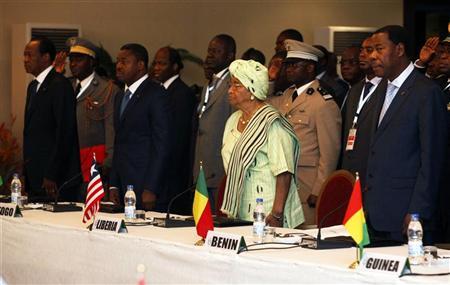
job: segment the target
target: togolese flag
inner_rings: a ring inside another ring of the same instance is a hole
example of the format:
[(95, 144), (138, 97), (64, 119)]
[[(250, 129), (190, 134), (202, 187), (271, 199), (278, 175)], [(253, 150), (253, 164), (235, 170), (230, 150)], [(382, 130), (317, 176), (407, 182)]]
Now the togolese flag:
[(203, 238), (207, 238), (206, 237), (208, 230), (213, 230), (213, 223), (209, 198), (207, 190), (206, 182), (202, 166), (201, 165), (197, 180), (193, 206), (193, 214), (197, 230), (197, 234)]
[(343, 222), (345, 227), (351, 236), (361, 249), (366, 245), (370, 243), (367, 227), (363, 210), (362, 203), (361, 187), (359, 177), (357, 173), (357, 177), (354, 186), (347, 209), (345, 215)]

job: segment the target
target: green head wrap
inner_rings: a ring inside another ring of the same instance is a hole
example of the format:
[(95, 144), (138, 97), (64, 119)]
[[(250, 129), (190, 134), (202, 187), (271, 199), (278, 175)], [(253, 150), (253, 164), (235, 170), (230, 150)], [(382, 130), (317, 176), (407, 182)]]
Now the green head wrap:
[(258, 62), (251, 60), (243, 60), (239, 59), (232, 62), (229, 68), (231, 75), (238, 79), (254, 96), (260, 100), (264, 101), (267, 97), (268, 90), (269, 86), (268, 79), (268, 71), (266, 67)]

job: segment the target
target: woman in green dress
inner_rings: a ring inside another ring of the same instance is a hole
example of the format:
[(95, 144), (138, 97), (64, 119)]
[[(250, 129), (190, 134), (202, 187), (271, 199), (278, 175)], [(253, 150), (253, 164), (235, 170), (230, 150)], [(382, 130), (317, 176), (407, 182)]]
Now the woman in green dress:
[(270, 226), (294, 228), (304, 222), (304, 217), (297, 191), (297, 185), (295, 172), (299, 153), (299, 144), (295, 134), (289, 122), (275, 109), (270, 105), (264, 102), (267, 96), (268, 88), (268, 76), (266, 67), (252, 60), (236, 60), (229, 67), (231, 75), (231, 85), (229, 89), (229, 103), (238, 110), (231, 115), (226, 124), (223, 139), (222, 156), (227, 178), (221, 211), (229, 216), (251, 221), (253, 220), (253, 212), (256, 205), (256, 198), (263, 198), (265, 211), (267, 213), (266, 222)]

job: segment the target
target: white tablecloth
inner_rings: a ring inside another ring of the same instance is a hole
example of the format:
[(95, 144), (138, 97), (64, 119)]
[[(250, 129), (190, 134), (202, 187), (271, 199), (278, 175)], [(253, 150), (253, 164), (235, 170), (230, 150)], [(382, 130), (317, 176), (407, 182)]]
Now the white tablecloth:
[[(0, 250), (1, 259), (0, 264), (1, 275), (8, 284), (90, 283), (88, 284), (136, 284), (138, 274), (136, 268), (140, 263), (146, 266), (145, 276), (147, 284), (164, 283), (358, 283), (439, 283), (450, 284), (450, 276), (407, 276), (399, 278), (381, 274), (359, 273), (346, 267), (355, 260), (355, 249), (313, 250), (298, 248), (282, 250), (269, 250), (246, 252), (236, 255), (228, 255), (212, 251), (193, 245), (199, 239), (194, 228), (177, 228), (167, 229), (150, 226), (138, 227), (128, 227), (129, 234), (112, 234), (89, 232), (81, 222), (82, 212), (62, 213), (53, 213), (36, 210), (23, 211), (24, 218), (0, 218), (1, 245)], [(370, 248), (365, 251), (394, 254), (406, 256), (408, 250), (404, 247)], [(250, 227), (238, 227), (217, 229), (216, 230), (241, 234), (250, 240)], [(153, 216), (154, 212), (146, 215)]]

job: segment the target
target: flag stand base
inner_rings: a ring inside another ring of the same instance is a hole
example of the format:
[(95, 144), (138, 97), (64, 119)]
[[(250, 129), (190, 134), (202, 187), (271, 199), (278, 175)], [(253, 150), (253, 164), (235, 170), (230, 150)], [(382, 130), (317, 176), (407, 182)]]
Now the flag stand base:
[(205, 242), (205, 240), (203, 239), (201, 239), (195, 243), (195, 246), (203, 246)]
[(349, 265), (348, 268), (351, 269), (356, 269), (358, 267), (359, 263), (359, 261), (355, 261)]

